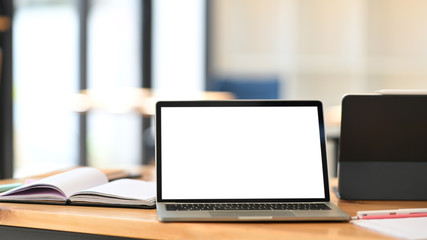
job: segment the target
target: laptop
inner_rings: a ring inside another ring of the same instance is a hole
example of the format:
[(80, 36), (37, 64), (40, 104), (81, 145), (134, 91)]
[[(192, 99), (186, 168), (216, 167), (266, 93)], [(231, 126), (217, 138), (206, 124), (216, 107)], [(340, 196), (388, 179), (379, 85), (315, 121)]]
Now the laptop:
[(156, 106), (156, 133), (157, 211), (159, 220), (165, 222), (224, 221), (344, 221), (349, 220), (349, 216), (330, 201), (325, 144), (325, 136), (321, 101), (289, 101), (275, 100), (252, 101), (235, 100), (237, 101), (159, 101)]
[(341, 198), (351, 200), (427, 200), (427, 107), (427, 95), (383, 94), (349, 94), (342, 99), (342, 114), (340, 143), (338, 167), (338, 188)]

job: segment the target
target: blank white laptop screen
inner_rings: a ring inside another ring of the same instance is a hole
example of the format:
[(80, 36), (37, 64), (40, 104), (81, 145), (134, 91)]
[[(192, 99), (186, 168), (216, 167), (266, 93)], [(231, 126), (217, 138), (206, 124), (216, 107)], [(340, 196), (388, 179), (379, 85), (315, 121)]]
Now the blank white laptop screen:
[(225, 107), (161, 107), (161, 165), (162, 199), (174, 199), (178, 200), (193, 199), (304, 199), (325, 198), (324, 181), (318, 111), (315, 106), (280, 106), (268, 107), (229, 106)]

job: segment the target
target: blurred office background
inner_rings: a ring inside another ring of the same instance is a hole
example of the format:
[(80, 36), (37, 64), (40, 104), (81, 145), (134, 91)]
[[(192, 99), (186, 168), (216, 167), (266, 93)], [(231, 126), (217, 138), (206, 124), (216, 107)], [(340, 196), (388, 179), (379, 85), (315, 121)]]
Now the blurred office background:
[[(159, 91), (165, 99), (191, 97), (193, 92), (214, 91), (229, 91), (237, 98), (297, 99), (317, 99), (322, 101), (326, 109), (337, 109), (344, 94), (372, 92), (379, 89), (427, 89), (427, 2), (422, 0), (406, 1), (390, 0), (133, 0), (0, 0), (0, 43), (2, 58), (0, 89), (1, 177), (19, 177), (84, 164), (105, 168), (149, 164), (152, 160), (152, 116), (143, 114), (131, 107), (133, 91), (141, 88)], [(103, 100), (106, 107), (85, 109), (82, 93), (89, 89), (96, 96)], [(332, 152), (328, 158), (335, 158)]]

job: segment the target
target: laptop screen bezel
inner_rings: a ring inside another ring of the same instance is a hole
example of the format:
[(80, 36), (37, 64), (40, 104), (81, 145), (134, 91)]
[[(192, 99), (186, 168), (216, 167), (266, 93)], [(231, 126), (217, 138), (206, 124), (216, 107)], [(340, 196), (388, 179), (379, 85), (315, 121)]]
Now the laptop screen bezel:
[[(196, 203), (201, 202), (272, 202), (326, 202), (330, 201), (330, 195), (328, 177), (326, 150), (326, 143), (322, 104), (320, 101), (312, 100), (301, 101), (281, 100), (233, 100), (229, 101), (160, 101), (156, 103), (155, 127), (156, 129), (155, 144), (155, 153), (157, 192), (157, 202), (192, 202)], [(162, 199), (162, 165), (161, 152), (162, 148), (161, 141), (162, 141), (161, 137), (162, 129), (161, 125), (162, 117), (161, 110), (165, 107), (282, 107), (280, 106), (296, 107), (317, 107), (320, 139), (323, 177), (324, 194), (325, 198), (291, 198), (281, 199), (276, 198), (272, 199), (265, 198), (247, 199)]]

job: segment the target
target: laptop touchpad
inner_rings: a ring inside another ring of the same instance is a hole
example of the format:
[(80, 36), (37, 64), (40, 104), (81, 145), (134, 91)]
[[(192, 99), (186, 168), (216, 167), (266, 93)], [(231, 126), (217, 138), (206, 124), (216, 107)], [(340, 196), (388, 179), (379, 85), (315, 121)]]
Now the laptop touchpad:
[(257, 216), (255, 217), (264, 216), (274, 216), (291, 217), (296, 215), (293, 212), (289, 211), (210, 211), (211, 216), (214, 217), (240, 217), (238, 216), (246, 217)]

